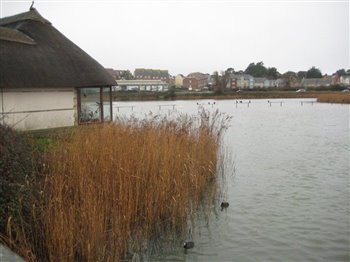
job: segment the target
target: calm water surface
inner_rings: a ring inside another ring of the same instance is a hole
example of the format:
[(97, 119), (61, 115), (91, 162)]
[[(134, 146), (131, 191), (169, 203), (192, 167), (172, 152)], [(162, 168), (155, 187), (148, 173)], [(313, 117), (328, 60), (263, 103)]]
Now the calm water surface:
[[(286, 100), (275, 100), (270, 104), (265, 100), (251, 100), (250, 105), (246, 99), (236, 105), (236, 100), (219, 100), (156, 102), (114, 102), (114, 112), (119, 115), (134, 115), (141, 116), (149, 112), (170, 114), (173, 110), (195, 115), (200, 104), (209, 110), (219, 110), (233, 116), (230, 127), (224, 136), (224, 145), (232, 151), (234, 166), (227, 174), (226, 199), (230, 204), (228, 209), (221, 212), (218, 206), (213, 207), (213, 213), (208, 221), (198, 221), (197, 226), (191, 237), (195, 242), (195, 247), (185, 253), (181, 246), (181, 240), (175, 241), (179, 245), (172, 248), (165, 248), (159, 253), (148, 258), (149, 261), (350, 261), (350, 206), (349, 157), (349, 105), (314, 103), (309, 99), (303, 100), (290, 99)], [(133, 112), (129, 106), (134, 106)]]

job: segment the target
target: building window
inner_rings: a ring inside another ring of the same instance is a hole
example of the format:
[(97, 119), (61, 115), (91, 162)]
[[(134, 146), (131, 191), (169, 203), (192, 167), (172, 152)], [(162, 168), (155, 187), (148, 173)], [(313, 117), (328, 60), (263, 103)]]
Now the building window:
[(112, 120), (112, 108), (111, 91), (111, 87), (92, 87), (88, 88), (78, 88), (78, 113), (79, 117), (78, 122), (80, 124), (89, 123), (108, 122)]

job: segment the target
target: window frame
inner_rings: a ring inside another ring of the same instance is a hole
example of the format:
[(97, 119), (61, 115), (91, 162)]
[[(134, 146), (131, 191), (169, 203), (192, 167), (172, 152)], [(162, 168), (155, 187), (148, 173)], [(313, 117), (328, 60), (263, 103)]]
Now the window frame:
[[(112, 97), (112, 87), (110, 86), (91, 86), (89, 87), (81, 87), (77, 88), (77, 112), (78, 114), (77, 119), (78, 125), (86, 125), (100, 123), (107, 123), (112, 121), (113, 119)], [(99, 105), (100, 115), (98, 121), (81, 121), (81, 94), (82, 96), (81, 90), (84, 89), (90, 89), (95, 88), (99, 89)], [(109, 120), (105, 120), (104, 117), (104, 103), (107, 103), (105, 102), (109, 102), (110, 107), (109, 112), (110, 110), (110, 116)], [(108, 88), (109, 90), (109, 100), (103, 100), (103, 90), (105, 89)]]

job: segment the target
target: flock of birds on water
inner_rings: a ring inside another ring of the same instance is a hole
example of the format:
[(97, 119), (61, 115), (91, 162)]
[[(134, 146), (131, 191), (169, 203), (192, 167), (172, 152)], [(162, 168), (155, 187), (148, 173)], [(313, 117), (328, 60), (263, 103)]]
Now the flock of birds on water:
[[(190, 240), (186, 240), (185, 242), (184, 240), (183, 247), (185, 250), (194, 248), (194, 242)], [(225, 208), (226, 210), (229, 206), (229, 203), (225, 201), (222, 201), (220, 207), (222, 212)]]

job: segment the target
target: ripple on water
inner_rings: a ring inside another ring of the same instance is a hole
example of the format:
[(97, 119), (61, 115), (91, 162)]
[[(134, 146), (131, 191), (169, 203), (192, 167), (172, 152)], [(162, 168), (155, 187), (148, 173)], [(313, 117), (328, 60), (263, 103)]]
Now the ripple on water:
[[(225, 137), (225, 145), (231, 148), (235, 157), (236, 174), (226, 180), (230, 205), (227, 211), (218, 213), (216, 219), (210, 219), (207, 230), (205, 225), (195, 236), (196, 247), (187, 254), (180, 248), (173, 256), (174, 261), (223, 261), (247, 262), (252, 261), (349, 261), (350, 234), (349, 207), (350, 200), (349, 183), (349, 106), (318, 104), (300, 106), (300, 100), (286, 101), (285, 107), (267, 106), (265, 99), (258, 102), (253, 101), (250, 107), (236, 107), (229, 101), (217, 101), (218, 109), (234, 116), (232, 123)], [(186, 107), (191, 101), (180, 102)], [(166, 258), (158, 261), (171, 261)], [(189, 106), (187, 112), (193, 109)]]

